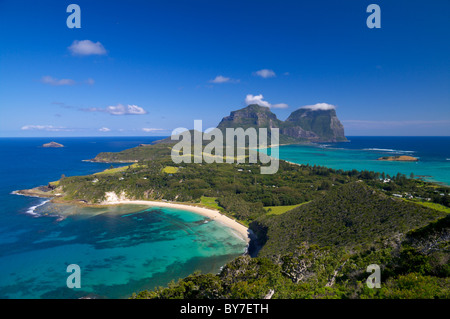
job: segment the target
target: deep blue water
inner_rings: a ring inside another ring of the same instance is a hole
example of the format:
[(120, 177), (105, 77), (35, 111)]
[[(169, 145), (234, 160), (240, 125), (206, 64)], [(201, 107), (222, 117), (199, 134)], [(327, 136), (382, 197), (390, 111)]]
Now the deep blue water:
[[(14, 190), (30, 188), (41, 185), (45, 185), (50, 181), (59, 180), (62, 174), (69, 176), (90, 174), (109, 168), (111, 164), (83, 162), (83, 160), (94, 158), (99, 152), (106, 151), (116, 152), (139, 145), (141, 143), (149, 143), (159, 138), (148, 137), (138, 138), (134, 137), (106, 138), (92, 138), (87, 138), (0, 138), (0, 148), (1, 152), (0, 161), (0, 199), (2, 203), (0, 207), (0, 227), (17, 225), (21, 225), (29, 220), (29, 216), (17, 213), (25, 213), (30, 207), (42, 203), (41, 199), (18, 196), (9, 194)], [(64, 145), (64, 148), (42, 148), (42, 144), (54, 140)], [(48, 222), (41, 220), (36, 222)]]
[[(47, 203), (45, 199), (25, 197), (11, 194), (14, 190), (35, 187), (59, 179), (63, 173), (67, 176), (91, 174), (109, 168), (110, 164), (83, 162), (94, 157), (100, 152), (109, 151), (116, 152), (159, 139), (154, 137), (121, 137), (91, 138), (1, 138), (0, 177), (0, 298), (77, 298), (88, 295), (104, 298), (126, 298), (133, 292), (150, 289), (188, 275), (196, 270), (207, 272), (217, 272), (222, 265), (244, 252), (246, 244), (228, 228), (197, 214), (182, 210), (125, 205), (106, 208), (85, 208)], [(66, 283), (67, 276), (66, 268), (69, 264), (78, 264), (81, 269), (81, 289), (68, 289)], [(65, 148), (44, 148), (40, 146), (53, 140), (62, 144)], [(63, 220), (55, 216), (68, 216)]]

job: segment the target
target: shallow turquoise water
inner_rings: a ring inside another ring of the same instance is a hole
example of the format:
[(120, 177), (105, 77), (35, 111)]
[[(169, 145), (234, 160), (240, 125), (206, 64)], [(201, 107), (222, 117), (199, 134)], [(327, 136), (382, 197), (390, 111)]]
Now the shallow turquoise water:
[[(108, 208), (77, 208), (73, 206), (46, 204), (36, 210), (37, 214), (49, 213), (61, 215), (74, 214), (59, 222), (55, 220), (54, 225), (28, 235), (26, 239), (20, 231), (15, 241), (10, 233), (9, 244), (9, 254), (0, 257), (0, 298), (75, 298), (92, 294), (98, 298), (120, 298), (129, 297), (132, 292), (167, 284), (171, 280), (184, 277), (198, 270), (205, 272), (218, 272), (222, 265), (246, 251), (246, 243), (229, 229), (192, 212), (182, 210), (125, 205)], [(65, 272), (68, 264), (78, 264), (81, 269), (81, 289), (67, 289), (66, 280), (70, 274)], [(20, 246), (14, 247), (16, 242), (21, 242)]]
[[(421, 177), (429, 181), (450, 185), (450, 138), (446, 137), (431, 138), (397, 137), (382, 138), (356, 137), (352, 137), (350, 143), (342, 143), (315, 145), (297, 145), (281, 146), (279, 150), (281, 159), (300, 164), (319, 165), (335, 169), (352, 170), (364, 170), (387, 173), (391, 176), (401, 173), (409, 177), (412, 172), (415, 177)], [(394, 155), (409, 155), (419, 158), (418, 162), (377, 161), (381, 156), (392, 156)]]

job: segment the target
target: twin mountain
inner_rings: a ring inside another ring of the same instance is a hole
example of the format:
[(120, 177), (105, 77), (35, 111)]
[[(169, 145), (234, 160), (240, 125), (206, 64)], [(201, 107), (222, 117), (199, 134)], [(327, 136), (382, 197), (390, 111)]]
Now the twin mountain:
[[(307, 108), (301, 108), (291, 113), (285, 121), (279, 120), (275, 114), (269, 108), (255, 104), (251, 104), (244, 108), (231, 112), (230, 115), (223, 118), (217, 127), (225, 134), (226, 128), (242, 128), (245, 130), (252, 127), (256, 129), (263, 128), (279, 128), (279, 144), (293, 144), (313, 142), (321, 143), (330, 142), (344, 142), (348, 141), (344, 134), (344, 128), (338, 118), (334, 109), (326, 110), (315, 110)], [(155, 144), (164, 143), (174, 143), (170, 136), (169, 138), (154, 142)], [(268, 134), (270, 137), (270, 130)]]
[(223, 118), (217, 127), (223, 131), (225, 128), (235, 128), (242, 127), (244, 130), (250, 127), (259, 128), (279, 128), (281, 144), (304, 142), (308, 141), (313, 142), (345, 142), (347, 140), (344, 134), (344, 128), (338, 118), (334, 109), (324, 110), (317, 110), (306, 108), (301, 108), (291, 113), (289, 117), (284, 121), (278, 119), (276, 115), (272, 112), (269, 107), (264, 107), (256, 104), (252, 104), (242, 109), (231, 112), (229, 116)]

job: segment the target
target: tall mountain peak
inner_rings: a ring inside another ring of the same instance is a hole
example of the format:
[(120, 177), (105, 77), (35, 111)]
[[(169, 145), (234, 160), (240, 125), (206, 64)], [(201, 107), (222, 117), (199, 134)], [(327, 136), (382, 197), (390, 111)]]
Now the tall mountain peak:
[(336, 142), (347, 141), (344, 132), (344, 128), (337, 117), (335, 109), (321, 109), (301, 108), (291, 113), (289, 117), (285, 121), (279, 120), (269, 107), (261, 106), (257, 104), (251, 104), (244, 108), (231, 112), (229, 116), (224, 117), (217, 127), (222, 130), (228, 128), (234, 128), (241, 127), (245, 129), (250, 127), (259, 128), (280, 128), (280, 143), (290, 143), (310, 141), (313, 142)]
[(335, 109), (329, 109), (325, 110), (305, 108), (301, 108), (291, 113), (284, 123), (283, 133), (293, 137), (305, 137), (314, 142), (342, 142), (347, 140), (344, 134), (344, 127), (338, 118)]
[(224, 117), (218, 126), (219, 129), (228, 128), (234, 128), (241, 127), (245, 129), (249, 127), (261, 128), (265, 127), (266, 128), (279, 127), (282, 125), (282, 121), (278, 119), (276, 115), (272, 112), (269, 107), (261, 106), (257, 104), (251, 104), (244, 108), (231, 112), (229, 116)]

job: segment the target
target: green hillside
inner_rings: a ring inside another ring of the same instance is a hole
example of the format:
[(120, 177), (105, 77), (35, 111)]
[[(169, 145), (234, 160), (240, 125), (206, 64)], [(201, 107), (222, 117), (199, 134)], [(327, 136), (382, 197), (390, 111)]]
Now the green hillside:
[(166, 144), (159, 144), (155, 145), (144, 145), (136, 147), (119, 152), (104, 152), (100, 153), (93, 159), (90, 161), (99, 162), (115, 163), (124, 162), (132, 162), (147, 161), (156, 159), (160, 159), (164, 157), (169, 157), (171, 152), (171, 146)]
[(264, 228), (268, 229), (264, 239), (266, 243), (258, 255), (267, 256), (286, 253), (305, 242), (322, 246), (332, 246), (352, 249), (356, 246), (370, 246), (377, 242), (398, 235), (403, 235), (410, 230), (424, 226), (440, 217), (447, 214), (412, 203), (408, 203), (388, 196), (365, 185), (361, 182), (354, 182), (333, 189), (322, 197), (292, 210), (280, 216), (272, 216), (259, 219), (255, 228)]

